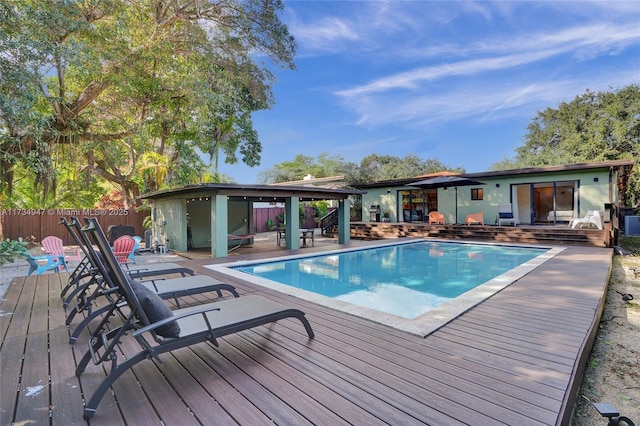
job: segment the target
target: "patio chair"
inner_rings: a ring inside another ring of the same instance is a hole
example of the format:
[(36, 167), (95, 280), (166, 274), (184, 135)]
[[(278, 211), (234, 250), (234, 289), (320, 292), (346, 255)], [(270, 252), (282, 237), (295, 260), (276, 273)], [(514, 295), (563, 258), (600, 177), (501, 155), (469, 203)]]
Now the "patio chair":
[(61, 271), (64, 270), (68, 272), (68, 267), (66, 262), (66, 258), (65, 251), (63, 245), (63, 240), (55, 236), (49, 236), (42, 239), (41, 244), (43, 249), (46, 254), (50, 255), (53, 259), (59, 263), (59, 267)]
[(47, 254), (34, 256), (29, 252), (25, 249), (22, 255), (26, 260), (29, 264), (30, 268), (28, 274), (29, 276), (36, 272), (36, 275), (40, 275), (45, 272), (49, 270), (53, 270), (57, 273), (59, 273), (60, 263), (51, 256)]
[(142, 241), (142, 237), (138, 236), (133, 236), (134, 244), (133, 248), (131, 252), (128, 257), (128, 260), (132, 262), (133, 263), (137, 263), (135, 256), (136, 253), (139, 249), (140, 242)]
[[(218, 338), (287, 318), (299, 319), (311, 340), (315, 336), (310, 324), (301, 310), (291, 308), (266, 298), (255, 295), (246, 296), (173, 311), (169, 310), (162, 300), (156, 295), (129, 279), (120, 267), (108, 244), (107, 240), (96, 219), (88, 219), (83, 231), (91, 236), (101, 253), (107, 267), (114, 271), (115, 284), (129, 308), (116, 312), (117, 304), (112, 305), (112, 310), (104, 316), (100, 324), (93, 330), (88, 349), (77, 365), (76, 376), (81, 376), (91, 360), (96, 366), (106, 361), (110, 364), (107, 375), (87, 401), (83, 415), (86, 420), (94, 415), (103, 396), (118, 378), (144, 359), (153, 359), (159, 362), (162, 354), (208, 341), (219, 347)], [(140, 345), (139, 352), (128, 355), (120, 364), (118, 360), (119, 344), (126, 338), (128, 333)], [(122, 325), (115, 327), (111, 323), (111, 316), (126, 313)]]
[[(96, 269), (100, 274), (95, 281), (95, 286), (89, 287), (77, 297), (75, 305), (68, 314), (66, 320), (66, 325), (70, 325), (76, 315), (82, 311), (86, 312), (85, 317), (71, 334), (69, 341), (71, 345), (76, 341), (83, 329), (87, 327), (94, 319), (108, 311), (110, 305), (104, 304), (95, 310), (93, 305), (98, 297), (106, 297), (110, 303), (116, 303), (114, 287), (114, 272), (105, 266), (101, 254), (93, 251), (89, 253), (92, 264), (96, 265)], [(163, 300), (173, 299), (179, 309), (181, 307), (180, 298), (196, 294), (202, 294), (210, 292), (216, 292), (218, 297), (223, 297), (222, 291), (230, 292), (235, 298), (240, 296), (232, 285), (223, 283), (205, 275), (167, 279), (163, 278), (137, 282), (156, 294)], [(124, 274), (133, 279), (127, 270), (122, 270)], [(81, 234), (82, 239), (86, 239), (87, 235)]]
[(428, 215), (428, 223), (431, 224), (440, 224), (444, 225), (445, 223), (445, 219), (443, 214), (437, 211), (430, 211)]
[(582, 227), (584, 224), (588, 227), (594, 226), (601, 230), (603, 229), (601, 213), (597, 210), (592, 211), (588, 211), (586, 215), (582, 218), (577, 218), (571, 219), (568, 226), (574, 229), (577, 227)]
[(485, 226), (484, 225), (484, 216), (482, 211), (479, 212), (470, 214), (469, 213), (466, 217), (464, 223), (466, 225), (476, 224)]
[(129, 260), (130, 255), (133, 251), (135, 245), (135, 241), (132, 236), (126, 235), (117, 238), (113, 243), (113, 252), (118, 262), (122, 264), (126, 264)]
[(496, 225), (501, 226), (505, 223), (512, 223), (516, 227), (516, 221), (513, 212), (511, 203), (507, 203), (498, 205), (498, 214), (496, 220)]

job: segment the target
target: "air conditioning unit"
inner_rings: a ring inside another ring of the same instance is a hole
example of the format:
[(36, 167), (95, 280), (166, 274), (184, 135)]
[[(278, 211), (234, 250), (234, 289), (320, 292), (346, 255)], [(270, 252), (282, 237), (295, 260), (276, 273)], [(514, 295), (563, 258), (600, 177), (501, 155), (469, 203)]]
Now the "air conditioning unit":
[(625, 235), (630, 236), (640, 236), (640, 216), (625, 216)]

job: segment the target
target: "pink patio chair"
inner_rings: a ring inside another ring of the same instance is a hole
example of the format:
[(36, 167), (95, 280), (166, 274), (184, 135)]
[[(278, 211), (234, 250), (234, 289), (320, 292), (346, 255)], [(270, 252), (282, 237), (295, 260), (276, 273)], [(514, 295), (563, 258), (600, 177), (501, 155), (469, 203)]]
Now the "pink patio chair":
[(127, 235), (123, 235), (115, 240), (113, 244), (113, 252), (117, 260), (121, 264), (127, 264), (129, 257), (133, 251), (135, 245), (135, 241), (132, 236)]
[(62, 239), (54, 236), (49, 236), (44, 238), (41, 242), (44, 252), (52, 258), (54, 262), (58, 263), (60, 271), (64, 270), (68, 272), (68, 269), (65, 257), (65, 253)]

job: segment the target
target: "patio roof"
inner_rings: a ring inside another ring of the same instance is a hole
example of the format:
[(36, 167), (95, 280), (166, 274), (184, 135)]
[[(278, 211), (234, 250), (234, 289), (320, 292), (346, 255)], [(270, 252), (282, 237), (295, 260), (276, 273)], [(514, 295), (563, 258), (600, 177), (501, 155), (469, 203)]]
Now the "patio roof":
[(366, 191), (347, 189), (326, 188), (316, 187), (248, 184), (203, 183), (201, 184), (189, 185), (177, 188), (162, 190), (142, 195), (140, 198), (153, 200), (178, 196), (184, 196), (188, 197), (200, 193), (205, 193), (213, 195), (226, 195), (231, 199), (238, 199), (256, 202), (262, 201), (267, 202), (273, 201), (278, 202), (284, 202), (286, 198), (297, 197), (302, 201), (329, 200), (342, 200), (346, 199), (351, 195), (361, 195), (366, 193)]
[[(622, 179), (625, 186), (633, 167), (637, 162), (634, 160), (615, 160), (611, 161), (584, 163), (580, 163), (565, 165), (559, 165), (525, 168), (460, 174), (461, 177), (480, 180), (490, 178), (495, 178), (513, 176), (542, 174), (567, 172), (583, 170), (614, 169), (622, 170)], [(389, 186), (401, 186), (410, 184), (425, 179), (425, 175), (416, 177), (387, 180), (365, 183), (358, 183), (352, 186), (359, 188), (377, 188)]]

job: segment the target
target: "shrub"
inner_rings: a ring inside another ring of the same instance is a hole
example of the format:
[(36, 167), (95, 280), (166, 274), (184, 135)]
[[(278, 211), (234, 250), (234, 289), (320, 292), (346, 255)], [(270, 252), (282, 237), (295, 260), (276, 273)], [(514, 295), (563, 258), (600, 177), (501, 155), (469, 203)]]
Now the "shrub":
[(14, 261), (17, 256), (22, 256), (23, 252), (27, 249), (27, 242), (20, 237), (16, 240), (6, 239), (0, 242), (0, 266)]

